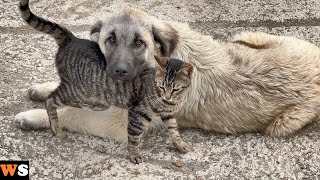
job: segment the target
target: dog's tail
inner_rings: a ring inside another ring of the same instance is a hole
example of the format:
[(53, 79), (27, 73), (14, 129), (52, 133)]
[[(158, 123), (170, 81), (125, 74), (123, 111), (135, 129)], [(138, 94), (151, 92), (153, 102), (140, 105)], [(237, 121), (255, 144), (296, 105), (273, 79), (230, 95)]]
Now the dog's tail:
[(50, 21), (44, 19), (34, 14), (30, 11), (29, 4), (29, 0), (20, 0), (19, 8), (21, 13), (22, 18), (32, 27), (37, 30), (53, 36), (59, 46), (62, 46), (66, 44), (71, 41), (75, 37), (72, 32), (63, 27), (62, 26)]

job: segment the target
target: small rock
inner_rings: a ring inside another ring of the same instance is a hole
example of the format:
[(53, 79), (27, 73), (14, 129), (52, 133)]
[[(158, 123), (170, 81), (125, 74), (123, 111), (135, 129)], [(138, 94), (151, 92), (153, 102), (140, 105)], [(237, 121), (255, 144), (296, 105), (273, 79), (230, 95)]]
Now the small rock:
[(117, 172), (114, 171), (110, 173), (112, 176), (116, 177), (117, 176)]
[(184, 164), (184, 162), (180, 160), (176, 160), (172, 162), (176, 167), (182, 167)]
[(122, 167), (125, 167), (126, 166), (126, 162), (122, 161), (122, 163), (121, 161), (119, 165)]
[(53, 175), (54, 179), (61, 179), (62, 177), (62, 175), (56, 172), (53, 172)]
[(134, 171), (133, 174), (137, 176), (141, 174), (139, 171)]
[(74, 176), (71, 172), (69, 175), (68, 173), (68, 177), (72, 178)]
[(47, 176), (49, 173), (49, 171), (48, 170), (44, 170), (43, 173), (43, 175)]

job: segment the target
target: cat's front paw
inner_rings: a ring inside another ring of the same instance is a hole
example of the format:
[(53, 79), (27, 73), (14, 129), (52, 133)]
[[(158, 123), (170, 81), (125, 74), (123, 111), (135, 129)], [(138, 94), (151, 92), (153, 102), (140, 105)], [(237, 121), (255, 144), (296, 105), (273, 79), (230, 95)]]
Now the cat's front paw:
[(142, 163), (142, 156), (140, 154), (137, 154), (133, 155), (129, 155), (130, 161), (134, 164), (138, 164)]
[(193, 150), (194, 149), (185, 142), (183, 141), (181, 142), (176, 144), (175, 142), (175, 145), (176, 147), (180, 152), (185, 153), (192, 152)]
[(51, 128), (51, 129), (53, 136), (58, 136), (62, 134), (61, 132), (63, 132), (59, 129)]
[(53, 136), (58, 136), (62, 134), (62, 130), (59, 124), (60, 123), (52, 123), (51, 125), (51, 129)]

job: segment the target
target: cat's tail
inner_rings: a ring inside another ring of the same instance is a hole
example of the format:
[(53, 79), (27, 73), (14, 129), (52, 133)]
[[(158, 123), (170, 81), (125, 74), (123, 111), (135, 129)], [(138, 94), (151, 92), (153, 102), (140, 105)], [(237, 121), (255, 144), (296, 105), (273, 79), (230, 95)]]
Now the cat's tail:
[(71, 32), (62, 26), (50, 21), (44, 19), (34, 14), (30, 11), (29, 4), (29, 0), (20, 0), (19, 8), (21, 13), (21, 17), (32, 27), (37, 30), (53, 36), (59, 46), (62, 46), (66, 44), (71, 41), (75, 37), (72, 32)]

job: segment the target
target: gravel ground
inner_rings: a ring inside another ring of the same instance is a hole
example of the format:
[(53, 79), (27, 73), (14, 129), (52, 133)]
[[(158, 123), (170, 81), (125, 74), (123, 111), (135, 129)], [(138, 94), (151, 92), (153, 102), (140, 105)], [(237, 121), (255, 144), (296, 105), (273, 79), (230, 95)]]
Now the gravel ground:
[[(33, 84), (57, 80), (53, 58), (57, 47), (54, 42), (49, 36), (36, 32), (24, 24), (19, 16), (16, 0), (2, 0), (0, 7), (0, 153), (0, 160), (29, 160), (31, 168), (31, 179), (320, 179), (320, 123), (311, 125), (295, 136), (288, 138), (272, 138), (258, 134), (226, 135), (217, 134), (195, 130), (183, 130), (182, 134), (188, 142), (193, 144), (195, 151), (186, 155), (178, 153), (174, 148), (167, 134), (154, 134), (146, 138), (143, 147), (145, 162), (140, 165), (134, 165), (129, 162), (125, 145), (106, 139), (67, 132), (60, 138), (52, 138), (50, 130), (36, 131), (23, 131), (15, 126), (13, 120), (15, 115), (22, 111), (37, 108), (43, 108), (43, 104), (30, 101), (26, 96), (26, 89)], [(174, 0), (167, 2), (156, 0), (117, 0), (113, 1), (105, 0), (59, 0), (47, 1), (31, 0), (32, 9), (37, 14), (65, 25), (79, 36), (88, 38), (89, 28), (97, 19), (124, 6), (138, 7), (161, 19), (172, 20), (187, 22), (194, 28), (206, 34), (210, 34), (215, 38), (228, 40), (233, 35), (245, 30), (264, 31), (279, 35), (292, 35), (320, 45), (320, 0), (271, 0), (267, 1), (259, 0), (200, 0), (196, 1), (182, 0)]]

